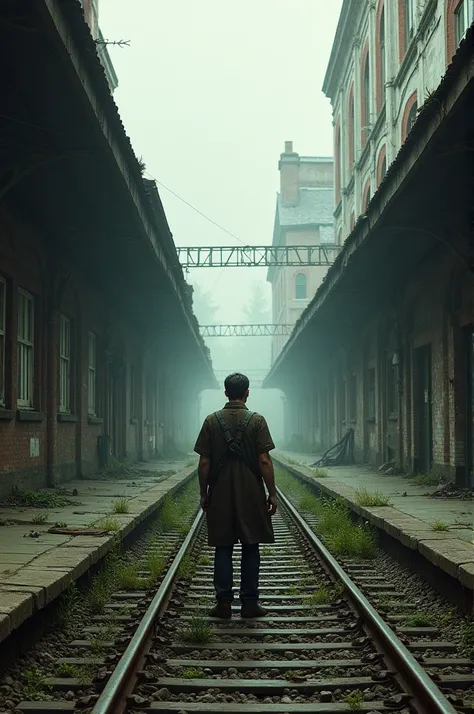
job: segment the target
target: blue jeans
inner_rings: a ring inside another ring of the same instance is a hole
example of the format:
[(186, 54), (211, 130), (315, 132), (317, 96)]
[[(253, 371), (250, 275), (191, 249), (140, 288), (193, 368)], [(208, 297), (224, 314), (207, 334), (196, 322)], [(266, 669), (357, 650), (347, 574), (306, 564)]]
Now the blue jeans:
[[(260, 558), (259, 543), (254, 544), (242, 544), (241, 566), (240, 597), (241, 602), (252, 600), (258, 600), (258, 591)], [(233, 564), (232, 560), (233, 550), (233, 545), (229, 546), (219, 546), (215, 548), (214, 571), (214, 585), (216, 593), (216, 600), (223, 602), (232, 602), (234, 597), (233, 592)]]

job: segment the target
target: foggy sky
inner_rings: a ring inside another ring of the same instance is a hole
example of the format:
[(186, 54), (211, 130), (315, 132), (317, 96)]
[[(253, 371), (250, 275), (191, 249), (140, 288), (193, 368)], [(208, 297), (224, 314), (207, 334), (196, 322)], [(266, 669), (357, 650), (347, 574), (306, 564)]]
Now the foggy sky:
[[(149, 176), (156, 178), (249, 245), (271, 243), (276, 193), (279, 184), (278, 161), (285, 140), (292, 140), (299, 154), (333, 155), (331, 109), (321, 90), (342, 0), (242, 0), (238, 3), (216, 0), (99, 0), (99, 22), (106, 40), (130, 40), (130, 47), (109, 49), (120, 82), (114, 97), (137, 156), (144, 158)], [(266, 269), (194, 270), (187, 279), (210, 289), (220, 307), (221, 322), (240, 322), (242, 305), (233, 287), (266, 280)], [(167, 217), (177, 245), (232, 245), (236, 242), (159, 186)]]

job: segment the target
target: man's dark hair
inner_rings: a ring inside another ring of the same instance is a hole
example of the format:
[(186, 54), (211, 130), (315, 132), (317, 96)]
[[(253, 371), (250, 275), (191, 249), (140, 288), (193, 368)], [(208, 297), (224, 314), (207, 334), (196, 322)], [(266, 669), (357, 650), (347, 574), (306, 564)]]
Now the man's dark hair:
[(238, 373), (234, 373), (228, 376), (227, 376), (224, 382), (225, 390), (227, 395), (230, 400), (237, 400), (243, 398), (249, 388), (249, 379), (245, 375)]

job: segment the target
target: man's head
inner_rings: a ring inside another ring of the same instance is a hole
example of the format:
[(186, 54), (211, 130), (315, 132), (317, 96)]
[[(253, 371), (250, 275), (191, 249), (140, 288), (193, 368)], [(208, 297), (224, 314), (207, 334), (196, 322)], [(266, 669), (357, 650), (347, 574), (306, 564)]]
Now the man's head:
[(244, 402), (247, 400), (249, 393), (249, 380), (245, 375), (238, 373), (233, 373), (226, 378), (224, 383), (225, 389), (225, 393), (229, 401), (240, 401)]

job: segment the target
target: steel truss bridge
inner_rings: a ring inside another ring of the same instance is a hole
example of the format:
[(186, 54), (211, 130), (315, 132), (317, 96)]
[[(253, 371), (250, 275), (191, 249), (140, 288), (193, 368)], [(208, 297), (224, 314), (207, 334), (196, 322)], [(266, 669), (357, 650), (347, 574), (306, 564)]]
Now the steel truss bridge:
[(290, 335), (294, 325), (288, 324), (228, 324), (226, 325), (200, 325), (200, 334), (204, 337), (243, 337), (272, 336), (282, 335), (286, 336)]
[(326, 245), (271, 246), (221, 246), (177, 247), (178, 258), (183, 268), (187, 269), (191, 268), (254, 267), (329, 266), (333, 264), (335, 259), (339, 253), (341, 247), (333, 244)]
[[(250, 384), (250, 389), (254, 388), (261, 388), (264, 380), (268, 373), (268, 370), (251, 369), (247, 370), (245, 369), (240, 370), (249, 378)], [(214, 373), (219, 383), (222, 384), (227, 376), (237, 370), (233, 369), (226, 370), (214, 370)]]

